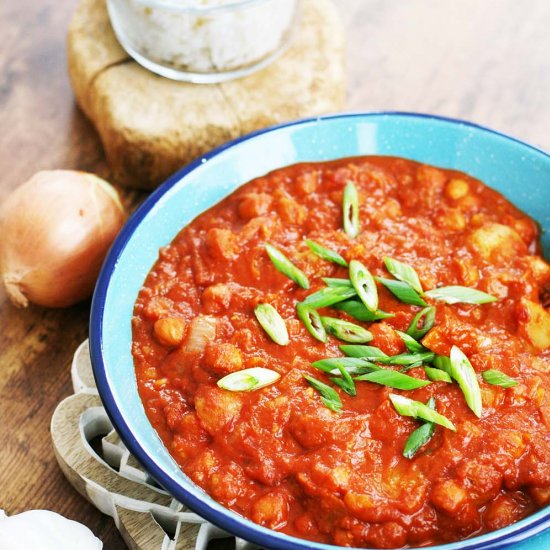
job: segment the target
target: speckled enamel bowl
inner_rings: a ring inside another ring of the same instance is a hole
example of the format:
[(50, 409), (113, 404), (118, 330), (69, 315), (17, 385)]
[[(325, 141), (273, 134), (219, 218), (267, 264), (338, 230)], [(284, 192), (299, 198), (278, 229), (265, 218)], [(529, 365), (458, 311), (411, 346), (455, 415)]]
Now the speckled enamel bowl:
[[(400, 156), (443, 167), (461, 170), (479, 179), (501, 192), (542, 226), (544, 252), (550, 258), (550, 157), (547, 153), (502, 134), (465, 122), (424, 115), (400, 113), (373, 113), (369, 114), (344, 114), (300, 121), (266, 129), (228, 143), (179, 171), (149, 197), (126, 224), (109, 253), (99, 279), (92, 305), (90, 340), (93, 368), (98, 388), (105, 407), (115, 427), (129, 449), (164, 488), (194, 511), (225, 530), (263, 547), (283, 549), (312, 549), (326, 550), (337, 547), (309, 542), (264, 528), (224, 508), (186, 477), (166, 449), (147, 419), (137, 391), (131, 352), (131, 317), (137, 294), (161, 247), (169, 243), (183, 226), (245, 182), (274, 169), (302, 161), (320, 161), (367, 154)], [(440, 550), (483, 550), (507, 548), (518, 550), (540, 550), (550, 548), (550, 506), (523, 520), (497, 531), (460, 542), (434, 547)]]

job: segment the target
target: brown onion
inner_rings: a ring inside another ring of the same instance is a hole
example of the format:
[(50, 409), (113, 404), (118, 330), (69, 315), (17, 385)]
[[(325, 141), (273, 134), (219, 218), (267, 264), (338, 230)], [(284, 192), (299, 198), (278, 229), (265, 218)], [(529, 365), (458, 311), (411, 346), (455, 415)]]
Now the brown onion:
[(103, 180), (91, 174), (73, 171), (56, 170), (38, 172), (28, 181), (15, 190), (0, 207), (0, 277), (12, 302), (19, 307), (26, 307), (29, 301), (46, 307), (66, 307), (87, 298), (92, 292), (104, 258), (112, 242), (125, 221), (125, 212), (115, 189)]

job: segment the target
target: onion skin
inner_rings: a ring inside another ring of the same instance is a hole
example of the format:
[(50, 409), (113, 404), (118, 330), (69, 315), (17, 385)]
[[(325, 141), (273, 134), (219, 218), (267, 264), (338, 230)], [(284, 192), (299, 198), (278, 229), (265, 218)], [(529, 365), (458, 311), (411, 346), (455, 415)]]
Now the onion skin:
[(104, 258), (109, 248), (125, 221), (126, 214), (115, 189), (102, 179), (88, 173), (64, 170), (40, 171), (15, 190), (0, 207), (0, 275), (10, 299), (17, 307), (26, 307), (29, 302), (52, 308), (68, 307), (89, 297), (92, 292)]

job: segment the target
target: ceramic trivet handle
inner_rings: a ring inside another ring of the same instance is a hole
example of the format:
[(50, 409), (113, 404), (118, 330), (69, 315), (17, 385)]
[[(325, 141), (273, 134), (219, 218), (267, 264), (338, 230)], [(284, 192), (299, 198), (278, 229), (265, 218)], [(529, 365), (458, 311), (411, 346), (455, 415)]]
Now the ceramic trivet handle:
[[(55, 454), (62, 471), (73, 487), (99, 510), (113, 518), (117, 527), (128, 546), (134, 550), (205, 550), (210, 540), (232, 536), (202, 519), (174, 499), (157, 485), (128, 451), (115, 431), (103, 407), (95, 385), (91, 365), (88, 344), (86, 340), (76, 351), (72, 364), (71, 373), (75, 394), (63, 400), (57, 407), (52, 418), (51, 431)], [(241, 539), (236, 539), (236, 550), (252, 550), (255, 546)], [(101, 440), (101, 451), (95, 451), (97, 440)]]

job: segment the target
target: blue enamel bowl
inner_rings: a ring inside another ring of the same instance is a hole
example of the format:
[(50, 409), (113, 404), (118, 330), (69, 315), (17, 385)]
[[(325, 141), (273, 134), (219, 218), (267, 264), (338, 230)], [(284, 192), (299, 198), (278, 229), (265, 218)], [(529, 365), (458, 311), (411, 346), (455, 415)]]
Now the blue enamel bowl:
[[(298, 121), (262, 130), (226, 144), (179, 171), (149, 197), (130, 219), (116, 240), (104, 264), (93, 299), (90, 332), (92, 362), (98, 389), (106, 410), (118, 432), (129, 449), (155, 479), (172, 495), (203, 517), (229, 532), (266, 548), (327, 550), (335, 546), (312, 543), (261, 527), (221, 506), (185, 476), (170, 455), (149, 423), (138, 395), (131, 352), (131, 321), (134, 302), (147, 274), (157, 258), (159, 248), (171, 242), (182, 227), (244, 183), (277, 168), (304, 161), (319, 161), (369, 154), (399, 156), (439, 166), (463, 171), (481, 180), (502, 193), (516, 205), (540, 223), (543, 230), (543, 246), (546, 256), (550, 258), (550, 156), (541, 150), (491, 130), (465, 122), (432, 116), (403, 113), (366, 113), (337, 115)], [(501, 530), (460, 542), (437, 546), (437, 550), (513, 548), (519, 550), (550, 548), (550, 506), (527, 518)]]

